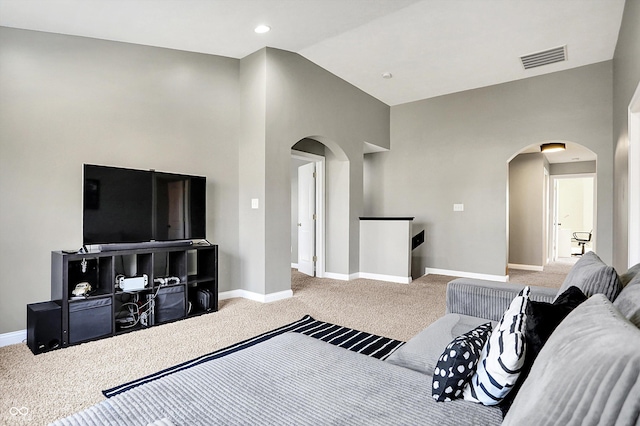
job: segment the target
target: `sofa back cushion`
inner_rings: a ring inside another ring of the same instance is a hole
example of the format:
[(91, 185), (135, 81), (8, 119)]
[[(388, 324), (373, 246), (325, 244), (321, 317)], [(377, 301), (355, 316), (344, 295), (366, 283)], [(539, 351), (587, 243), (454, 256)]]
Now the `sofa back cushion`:
[(640, 263), (638, 263), (630, 268), (624, 273), (620, 275), (620, 278), (621, 284), (623, 288), (635, 278), (639, 276), (640, 276)]
[(523, 384), (502, 425), (556, 425), (637, 424), (640, 414), (640, 330), (626, 319), (604, 295), (599, 294), (592, 297), (572, 311), (558, 327), (545, 344), (533, 365), (528, 378)]
[(483, 319), (460, 314), (447, 314), (436, 321), (424, 329), (387, 358), (386, 362), (417, 371), (432, 376), (436, 365), (445, 347), (455, 338), (487, 322)]
[(574, 286), (578, 287), (587, 297), (597, 294), (603, 294), (612, 302), (622, 290), (622, 286), (618, 275), (614, 268), (606, 264), (593, 252), (587, 252), (577, 261), (568, 274), (557, 294), (559, 295), (566, 291), (569, 287)]
[(623, 316), (624, 316), (635, 325), (640, 328), (640, 274), (638, 274), (627, 284), (613, 303), (619, 310)]

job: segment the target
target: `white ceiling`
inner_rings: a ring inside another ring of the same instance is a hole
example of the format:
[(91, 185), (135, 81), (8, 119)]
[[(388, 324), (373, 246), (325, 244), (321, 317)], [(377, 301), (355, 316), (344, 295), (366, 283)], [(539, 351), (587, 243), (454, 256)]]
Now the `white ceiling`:
[[(242, 58), (266, 46), (296, 52), (380, 100), (391, 106), (447, 94), (506, 82), (609, 60), (613, 58), (624, 7), (624, 0), (0, 0), (0, 25), (10, 27), (89, 37), (233, 57)], [(567, 46), (567, 61), (527, 70), (521, 64), (519, 56), (563, 45)], [(252, 31), (259, 23), (273, 27), (269, 33), (260, 35)], [(382, 79), (384, 72), (392, 73), (393, 79)]]
[[(625, 0), (0, 0), (0, 25), (10, 27), (82, 36), (242, 58), (266, 46), (278, 48), (298, 53), (389, 105), (394, 105), (524, 78), (613, 59)], [(518, 58), (522, 55), (567, 44), (568, 61), (525, 71)], [(273, 31), (262, 35), (252, 32), (259, 23), (270, 25)], [(382, 79), (383, 72), (391, 72), (394, 78)]]

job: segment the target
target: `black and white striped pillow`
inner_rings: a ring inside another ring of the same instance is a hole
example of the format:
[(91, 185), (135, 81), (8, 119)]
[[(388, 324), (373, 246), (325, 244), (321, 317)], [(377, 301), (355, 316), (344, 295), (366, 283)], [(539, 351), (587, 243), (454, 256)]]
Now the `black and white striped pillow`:
[(484, 347), (475, 373), (465, 388), (463, 394), (464, 399), (488, 405), (497, 405), (506, 396), (516, 383), (525, 359), (525, 329), (526, 315), (525, 311), (529, 300), (530, 291), (529, 287), (525, 287), (513, 300), (500, 321), (496, 326)]

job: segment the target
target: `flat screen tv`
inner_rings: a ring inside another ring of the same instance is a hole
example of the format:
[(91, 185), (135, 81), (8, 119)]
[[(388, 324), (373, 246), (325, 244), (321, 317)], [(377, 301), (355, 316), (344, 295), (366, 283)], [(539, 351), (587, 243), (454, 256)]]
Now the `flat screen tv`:
[(151, 170), (138, 170), (85, 164), (83, 177), (84, 181), (83, 214), (83, 245), (129, 243), (201, 239), (206, 239), (206, 177), (159, 172)]

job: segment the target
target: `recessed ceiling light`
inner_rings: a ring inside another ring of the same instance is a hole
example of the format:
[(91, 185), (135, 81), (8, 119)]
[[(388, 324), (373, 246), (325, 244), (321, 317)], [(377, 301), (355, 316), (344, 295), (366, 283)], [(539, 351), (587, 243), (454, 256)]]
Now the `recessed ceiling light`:
[(383, 78), (386, 79), (390, 79), (394, 76), (389, 72), (384, 72), (382, 75)]
[(256, 33), (261, 34), (266, 33), (270, 31), (271, 27), (270, 27), (266, 25), (258, 25), (254, 30)]

